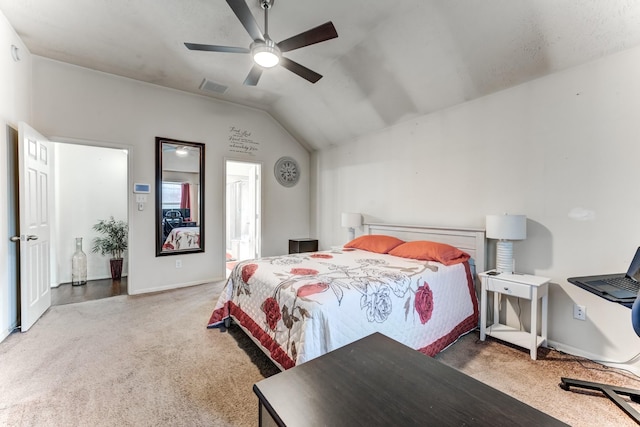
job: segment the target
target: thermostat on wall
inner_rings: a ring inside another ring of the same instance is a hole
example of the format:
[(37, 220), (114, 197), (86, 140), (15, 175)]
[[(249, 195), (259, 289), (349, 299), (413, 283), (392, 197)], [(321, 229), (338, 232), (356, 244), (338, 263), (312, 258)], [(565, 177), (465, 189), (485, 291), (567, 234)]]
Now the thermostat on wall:
[(136, 193), (150, 193), (150, 184), (138, 183), (134, 183), (133, 192)]

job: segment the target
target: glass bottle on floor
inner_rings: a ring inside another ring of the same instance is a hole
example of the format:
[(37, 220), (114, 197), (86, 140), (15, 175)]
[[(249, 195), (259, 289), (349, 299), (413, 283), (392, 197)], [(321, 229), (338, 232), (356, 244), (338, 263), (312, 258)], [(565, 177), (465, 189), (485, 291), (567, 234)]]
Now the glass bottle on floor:
[(72, 258), (72, 285), (75, 286), (85, 285), (87, 282), (87, 258), (85, 254), (82, 249), (82, 239), (83, 238), (79, 237), (75, 239), (76, 241), (76, 250)]

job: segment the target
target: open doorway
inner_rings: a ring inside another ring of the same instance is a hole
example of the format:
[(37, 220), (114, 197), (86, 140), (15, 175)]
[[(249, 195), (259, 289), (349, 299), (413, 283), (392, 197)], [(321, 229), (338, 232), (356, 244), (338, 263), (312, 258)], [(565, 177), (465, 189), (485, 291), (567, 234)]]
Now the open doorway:
[[(7, 211), (11, 244), (9, 254), (8, 312), (10, 329), (28, 330), (52, 302), (51, 288), (70, 280), (71, 257), (74, 250), (76, 237), (92, 238), (88, 232), (96, 221), (96, 205), (100, 205), (104, 214), (113, 213), (127, 220), (128, 208), (128, 149), (109, 149), (98, 147), (56, 143), (39, 134), (25, 123), (20, 123), (19, 131), (7, 126), (8, 174), (8, 202)], [(33, 266), (24, 262), (25, 258), (21, 254), (31, 240), (47, 243), (47, 249), (38, 251), (44, 256)], [(38, 180), (26, 179), (22, 175), (37, 176), (26, 166), (20, 166), (27, 159), (37, 159), (49, 165), (49, 169), (37, 175)], [(19, 200), (38, 200), (37, 211), (46, 213), (40, 215), (41, 220), (33, 221), (32, 216), (22, 210), (27, 204)], [(42, 291), (43, 310), (37, 309), (30, 303), (36, 300), (31, 288), (26, 289), (23, 282), (31, 286), (35, 282)], [(105, 168), (96, 168), (96, 162), (104, 162), (106, 151), (99, 150), (106, 150), (119, 157), (118, 168), (112, 162)], [(83, 297), (78, 302), (96, 297), (86, 297), (86, 286), (78, 286), (73, 289), (73, 298)], [(47, 235), (32, 233), (31, 223), (46, 224)], [(98, 279), (104, 274), (89, 264), (90, 278)], [(80, 151), (71, 153), (60, 150), (61, 146), (77, 147)], [(39, 188), (40, 194), (34, 197), (25, 190)], [(117, 205), (125, 206), (119, 215), (111, 209)], [(25, 271), (42, 279), (42, 284), (33, 280)], [(104, 269), (108, 268), (99, 260), (94, 264)], [(89, 252), (90, 242), (86, 242), (84, 250)], [(20, 146), (27, 154), (20, 154)], [(18, 197), (23, 189), (26, 195)], [(117, 186), (122, 191), (113, 191)], [(21, 215), (29, 220), (20, 220)]]
[(225, 182), (226, 204), (226, 234), (225, 259), (227, 277), (237, 262), (260, 257), (261, 249), (261, 163), (231, 160), (226, 160), (225, 166), (226, 176)]
[[(77, 143), (54, 142), (55, 159), (54, 174), (52, 241), (52, 265), (51, 269), (52, 305), (57, 305), (80, 302), (124, 294), (128, 294), (128, 265), (126, 253), (121, 280), (112, 280), (109, 260), (110, 256), (92, 252), (93, 238), (101, 236), (93, 227), (98, 221), (113, 218), (117, 221), (128, 221), (128, 149), (88, 145)], [(72, 285), (72, 259), (77, 250), (77, 239), (81, 239), (81, 248), (86, 257), (86, 280), (84, 285)]]

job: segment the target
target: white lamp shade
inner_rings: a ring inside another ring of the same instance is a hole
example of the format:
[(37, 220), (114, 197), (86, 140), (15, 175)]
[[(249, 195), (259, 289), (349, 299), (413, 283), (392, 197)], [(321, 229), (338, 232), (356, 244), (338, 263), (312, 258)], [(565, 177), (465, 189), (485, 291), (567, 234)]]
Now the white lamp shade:
[(486, 238), (504, 240), (522, 240), (526, 238), (526, 215), (511, 215), (505, 214), (503, 215), (486, 215)]
[(362, 224), (362, 217), (360, 213), (342, 213), (341, 218), (341, 223), (342, 227), (353, 228), (360, 227)]

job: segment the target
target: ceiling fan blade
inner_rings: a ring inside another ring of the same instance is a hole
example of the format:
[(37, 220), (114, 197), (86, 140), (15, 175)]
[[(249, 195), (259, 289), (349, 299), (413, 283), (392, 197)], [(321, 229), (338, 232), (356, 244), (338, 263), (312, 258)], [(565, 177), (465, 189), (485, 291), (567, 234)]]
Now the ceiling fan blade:
[(283, 52), (286, 52), (306, 46), (318, 43), (338, 37), (337, 31), (331, 21), (299, 34), (288, 39), (284, 40), (277, 44), (278, 48)]
[(227, 2), (235, 14), (247, 31), (253, 40), (260, 40), (264, 41), (264, 37), (261, 30), (256, 21), (249, 8), (244, 0), (227, 0)]
[(280, 65), (292, 72), (307, 80), (312, 83), (315, 83), (323, 77), (319, 74), (309, 69), (294, 61), (284, 57), (280, 58)]
[(250, 72), (243, 83), (244, 85), (251, 86), (256, 86), (261, 76), (263, 70), (262, 67), (258, 66), (259, 65), (254, 65), (250, 71)]
[(184, 43), (187, 48), (191, 50), (204, 51), (220, 52), (231, 53), (248, 53), (251, 51), (247, 48), (238, 47), (222, 46), (204, 44), (188, 43)]

